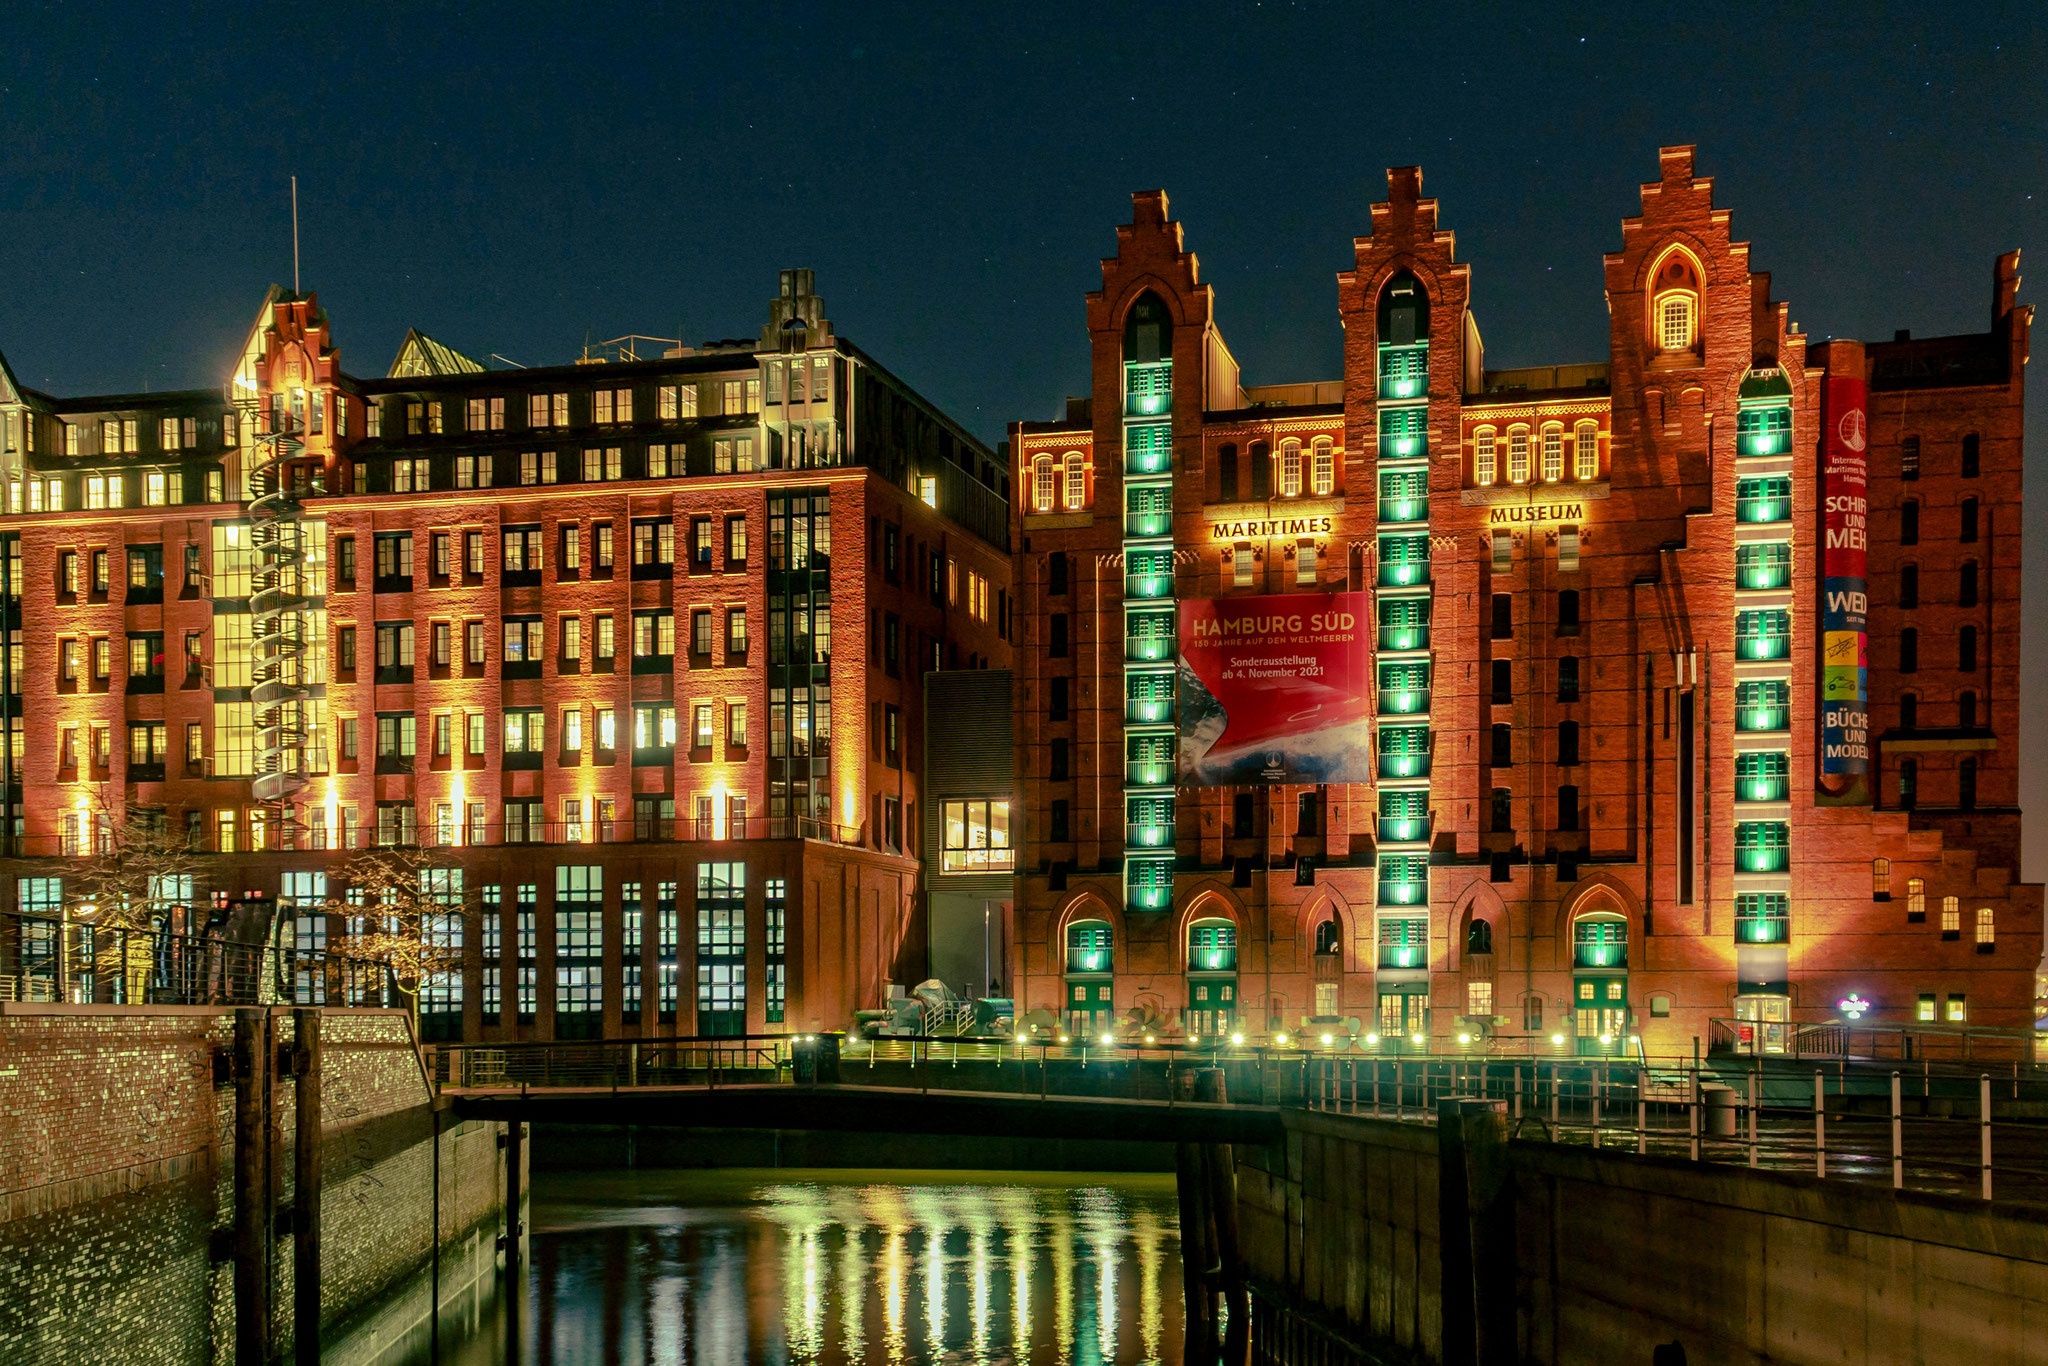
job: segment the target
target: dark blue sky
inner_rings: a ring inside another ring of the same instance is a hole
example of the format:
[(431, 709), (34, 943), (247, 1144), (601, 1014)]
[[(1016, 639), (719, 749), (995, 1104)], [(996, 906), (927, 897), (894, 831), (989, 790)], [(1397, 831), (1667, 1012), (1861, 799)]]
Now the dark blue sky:
[[(300, 176), (303, 278), (332, 312), (347, 369), (381, 374), (409, 325), (471, 353), (544, 364), (623, 332), (724, 338), (757, 330), (780, 266), (812, 265), (834, 323), (991, 442), (1012, 417), (1046, 417), (1086, 381), (1081, 304), (1136, 189), (1165, 187), (1218, 298), (1223, 327), (1252, 384), (1338, 375), (1334, 282), (1390, 165), (1419, 163), (1474, 274), (1474, 303), (1494, 366), (1600, 358), (1606, 345), (1600, 267), (1665, 143), (1688, 142), (1792, 314), (1814, 336), (1982, 330), (1994, 253), (2048, 244), (2048, 26), (2038, 5), (1728, 5), (1673, 14), (1663, 6), (1091, 5), (214, 6), (197, 16), (154, 5), (13, 3), (0, 53), (0, 345), (23, 382), (65, 394), (219, 383), (266, 283), (291, 279), (287, 176)], [(2048, 856), (2048, 776), (2031, 787), (2035, 855)], [(2029, 546), (2030, 623), (2048, 614), (2048, 572)], [(2044, 713), (2042, 631), (2030, 626), (2032, 715)], [(2025, 736), (2032, 772), (2048, 775), (2048, 727)]]

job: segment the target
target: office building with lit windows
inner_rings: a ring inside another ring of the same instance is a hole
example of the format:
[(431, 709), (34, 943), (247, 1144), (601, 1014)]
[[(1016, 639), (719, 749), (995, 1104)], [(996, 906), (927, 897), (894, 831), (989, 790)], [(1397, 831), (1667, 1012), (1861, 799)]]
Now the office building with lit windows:
[(1588, 363), (1489, 369), (1472, 303), (1473, 282), (1414, 167), (1396, 170), (1336, 282), (1345, 371), (1328, 382), (1246, 384), (1163, 193), (1139, 194), (1087, 306), (1091, 388), (1057, 419), (1014, 424), (1019, 803), (1013, 979), (1019, 1011), (1072, 1033), (1140, 1029), (1193, 1038), (1287, 1033), (1353, 1048), (1493, 1048), (1549, 1055), (1787, 1050), (1801, 1026), (1839, 1022), (1987, 1032), (1976, 1047), (2018, 1049), (2032, 1027), (2042, 893), (2017, 881), (2022, 378), (2032, 309), (2017, 303), (2016, 253), (1994, 264), (1986, 332), (1922, 339), (1815, 341), (1790, 317), (1683, 147), (1669, 148), (1604, 264), (1609, 354)]
[(160, 824), (201, 854), (198, 873), (161, 890), (171, 923), (196, 928), (208, 891), (277, 895), (286, 936), (316, 948), (347, 927), (325, 911), (352, 850), (395, 844), (434, 850), (452, 912), (441, 928), (465, 965), (425, 991), (425, 1032), (478, 1039), (715, 1034), (837, 1026), (924, 967), (919, 911), (924, 674), (1008, 665), (1008, 475), (995, 454), (832, 328), (807, 271), (787, 271), (758, 337), (693, 346), (631, 338), (568, 365), (491, 369), (415, 331), (383, 377), (350, 375), (316, 298), (272, 289), (222, 390), (58, 398), (21, 385), (0, 360), (0, 535), (13, 633), (3, 661), (8, 909), (54, 913), (76, 895), (65, 886), (132, 821)]

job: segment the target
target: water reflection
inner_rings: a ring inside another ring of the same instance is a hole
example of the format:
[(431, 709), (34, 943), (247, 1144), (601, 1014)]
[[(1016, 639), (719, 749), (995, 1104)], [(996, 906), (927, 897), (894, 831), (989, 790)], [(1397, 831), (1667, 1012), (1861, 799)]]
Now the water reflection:
[[(524, 1362), (532, 1366), (649, 1362), (720, 1366), (797, 1363), (860, 1366), (990, 1366), (1010, 1362), (1070, 1366), (1179, 1361), (1183, 1313), (1173, 1188), (1169, 1177), (784, 1171), (539, 1175), (535, 1179)], [(458, 1345), (444, 1338), (443, 1360), (457, 1366), (502, 1362), (494, 1315), (486, 1331)]]

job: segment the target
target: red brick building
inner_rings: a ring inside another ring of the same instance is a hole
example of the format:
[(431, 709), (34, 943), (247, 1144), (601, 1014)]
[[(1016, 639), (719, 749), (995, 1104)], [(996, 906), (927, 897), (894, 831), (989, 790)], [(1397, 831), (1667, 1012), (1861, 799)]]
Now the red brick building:
[(65, 875), (132, 818), (162, 822), (206, 854), (197, 890), (277, 893), (302, 944), (319, 944), (333, 925), (307, 908), (343, 891), (331, 878), (350, 850), (384, 843), (446, 849), (466, 970), (427, 994), (430, 1027), (475, 1038), (698, 1033), (837, 1025), (923, 961), (916, 908), (924, 672), (1008, 664), (1007, 477), (994, 454), (831, 327), (806, 271), (789, 271), (759, 339), (635, 350), (636, 338), (572, 365), (491, 370), (415, 332), (383, 378), (348, 374), (318, 300), (273, 289), (224, 390), (57, 399), (20, 386), (0, 361), (0, 450), (7, 500), (0, 530), (17, 613), (7, 658), (9, 910), (49, 911), (65, 901)]
[[(1414, 168), (1396, 170), (1336, 289), (1346, 358), (1342, 381), (1244, 386), (1164, 194), (1140, 194), (1087, 308), (1093, 388), (1058, 420), (1014, 425), (1020, 764), (1024, 810), (1014, 953), (1017, 1003), (1094, 1033), (1138, 1016), (1186, 1035), (1299, 1031), (1385, 1048), (1495, 1039), (1539, 1051), (1682, 1053), (1701, 1043), (1781, 1049), (1791, 1026), (1844, 1019), (1954, 1029), (2029, 1029), (2041, 940), (2041, 890), (2016, 880), (2022, 374), (2032, 309), (2016, 303), (2016, 254), (1997, 261), (1986, 333), (1918, 341), (1812, 343), (1789, 316), (1683, 148), (1669, 148), (1606, 265), (1610, 350), (1604, 361), (1488, 370), (1464, 266)], [(1294, 754), (1318, 719), (1265, 738), (1267, 778), (1202, 765), (1214, 718), (1189, 716), (1188, 620), (1254, 610), (1295, 623), (1285, 595), (1362, 614), (1346, 696), (1316, 706), (1357, 710), (1354, 758)]]

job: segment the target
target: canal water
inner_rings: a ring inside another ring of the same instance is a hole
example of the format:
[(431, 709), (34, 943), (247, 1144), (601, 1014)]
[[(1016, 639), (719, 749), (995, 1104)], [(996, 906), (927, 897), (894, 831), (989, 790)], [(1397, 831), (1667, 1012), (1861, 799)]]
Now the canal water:
[[(882, 1366), (948, 1363), (1037, 1363), (1079, 1366), (1180, 1362), (1183, 1311), (1174, 1186), (1171, 1176), (883, 1171), (640, 1171), (534, 1174), (522, 1366), (582, 1366), (586, 1363), (689, 1363), (694, 1366), (818, 1363)], [(444, 1324), (441, 1360), (451, 1366), (503, 1363), (502, 1314), (492, 1307), (467, 1324)]]

